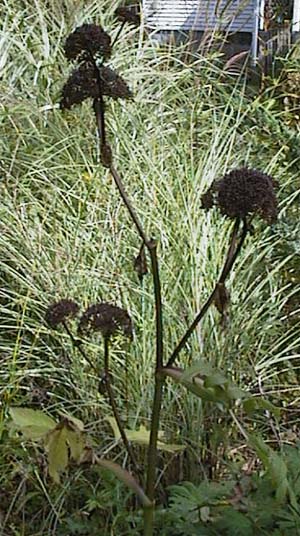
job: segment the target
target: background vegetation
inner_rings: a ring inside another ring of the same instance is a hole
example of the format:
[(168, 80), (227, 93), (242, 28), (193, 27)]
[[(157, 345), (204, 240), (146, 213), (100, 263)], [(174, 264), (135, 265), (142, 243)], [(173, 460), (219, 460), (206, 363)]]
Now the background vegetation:
[[(188, 344), (182, 360), (185, 364), (202, 357), (227, 373), (244, 390), (263, 396), (283, 409), (279, 421), (260, 410), (249, 416), (240, 411), (233, 416), (188, 394), (182, 386), (167, 385), (161, 426), (168, 442), (186, 446), (180, 454), (161, 453), (160, 491), (161, 519), (166, 535), (195, 534), (227, 534), (220, 507), (247, 496), (246, 519), (242, 526), (241, 510), (230, 509), (239, 534), (287, 534), (300, 528), (296, 485), (300, 467), (296, 453), (299, 427), (299, 246), (299, 63), (297, 46), (281, 62), (279, 74), (270, 76), (261, 87), (247, 82), (243, 73), (233, 78), (223, 69), (220, 54), (215, 51), (192, 56), (180, 49), (156, 47), (143, 28), (123, 30), (112, 64), (127, 80), (135, 96), (134, 101), (109, 105), (109, 137), (117, 157), (116, 165), (148, 234), (158, 238), (167, 350), (171, 351), (212, 289), (223, 262), (231, 225), (215, 211), (202, 212), (200, 198), (212, 180), (236, 166), (252, 166), (274, 176), (279, 183), (280, 221), (270, 228), (256, 221), (252, 237), (248, 237), (239, 260), (230, 277), (231, 302), (227, 328), (221, 325), (219, 314), (213, 307)], [(125, 453), (115, 439), (106, 418), (111, 413), (105, 397), (98, 392), (99, 379), (62, 332), (51, 333), (43, 321), (47, 305), (58, 298), (69, 297), (86, 306), (97, 301), (109, 301), (128, 309), (134, 321), (135, 337), (132, 345), (113, 347), (113, 371), (121, 413), (129, 428), (148, 427), (153, 393), (154, 313), (151, 277), (140, 283), (132, 266), (140, 245), (109, 175), (99, 163), (93, 118), (88, 102), (73, 111), (61, 113), (58, 106), (61, 88), (70, 71), (62, 52), (65, 36), (84, 21), (100, 24), (113, 35), (116, 29), (113, 13), (119, 2), (69, 1), (28, 2), (5, 0), (1, 7), (0, 62), (1, 115), (0, 294), (1, 311), (0, 370), (1, 413), (0, 420), (0, 530), (2, 535), (140, 534), (140, 513), (131, 494), (112, 476), (96, 469), (71, 468), (59, 487), (48, 479), (44, 455), (38, 446), (29, 446), (7, 430), (8, 408), (18, 405), (42, 409), (57, 417), (63, 410), (83, 420), (99, 451), (122, 463)], [(289, 484), (296, 494), (290, 521), (261, 520), (257, 511), (262, 498), (270, 494), (270, 514), (275, 494), (254, 448), (245, 443), (243, 429), (257, 433), (279, 454), (288, 468)], [(92, 339), (87, 349), (94, 363), (102, 362), (101, 340)], [(227, 488), (205, 490), (207, 479)], [(190, 481), (190, 488), (168, 488), (182, 481)], [(145, 449), (137, 446), (140, 463), (145, 463)], [(183, 494), (187, 494), (186, 508), (181, 515)], [(248, 482), (261, 476), (258, 484)]]

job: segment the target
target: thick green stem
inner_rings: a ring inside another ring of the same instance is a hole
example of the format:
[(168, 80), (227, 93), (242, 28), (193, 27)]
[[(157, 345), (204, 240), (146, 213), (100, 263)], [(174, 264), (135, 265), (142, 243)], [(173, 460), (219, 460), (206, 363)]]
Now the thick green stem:
[(163, 328), (161, 290), (157, 257), (157, 244), (153, 240), (148, 243), (148, 248), (150, 253), (155, 293), (156, 321), (156, 362), (155, 387), (152, 411), (150, 437), (148, 450), (147, 463), (146, 493), (153, 505), (144, 509), (144, 536), (152, 536), (153, 532), (155, 503), (154, 499), (155, 495), (156, 471), (157, 467), (157, 444), (163, 395), (164, 379), (159, 371), (163, 366)]
[(163, 367), (163, 323), (162, 306), (161, 289), (159, 273), (159, 269), (157, 255), (157, 242), (154, 240), (149, 240), (146, 244), (150, 254), (152, 270), (153, 281), (155, 298), (156, 322), (156, 371)]
[(163, 394), (164, 380), (159, 372), (158, 374), (157, 372), (155, 380), (155, 389), (152, 412), (151, 423), (150, 441), (149, 444), (147, 460), (147, 474), (146, 493), (153, 505), (146, 508), (144, 512), (144, 536), (151, 536), (153, 532), (154, 515), (155, 505), (154, 499), (155, 495), (156, 471), (157, 467), (157, 444), (160, 420), (160, 416)]

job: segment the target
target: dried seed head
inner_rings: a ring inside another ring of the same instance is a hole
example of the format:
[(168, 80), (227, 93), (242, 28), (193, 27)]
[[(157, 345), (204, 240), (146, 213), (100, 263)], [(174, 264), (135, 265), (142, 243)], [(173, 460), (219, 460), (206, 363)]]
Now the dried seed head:
[(93, 331), (100, 331), (104, 337), (109, 337), (121, 330), (128, 338), (132, 338), (133, 332), (133, 328), (131, 319), (128, 313), (124, 310), (108, 303), (99, 303), (91, 306), (85, 311), (80, 320), (78, 330), (79, 334), (88, 334)]
[(202, 195), (201, 200), (201, 208), (208, 209), (212, 208), (214, 204), (213, 187), (213, 185), (209, 190)]
[(123, 99), (128, 99), (133, 97), (132, 93), (124, 79), (120, 76), (112, 69), (108, 67), (102, 67), (100, 70), (100, 74), (102, 85), (102, 94), (108, 96), (114, 99), (125, 98)]
[(60, 109), (68, 109), (77, 104), (82, 102), (89, 97), (96, 98), (99, 96), (99, 90), (97, 82), (97, 77), (94, 66), (90, 63), (86, 62), (81, 64), (78, 68), (73, 71), (63, 88), (62, 93), (62, 97), (60, 103)]
[(115, 13), (116, 17), (119, 21), (123, 23), (126, 22), (135, 26), (139, 26), (140, 22), (140, 4), (131, 4), (133, 5), (122, 6), (116, 9)]
[[(96, 67), (91, 62), (83, 62), (78, 68), (73, 71), (63, 88), (60, 104), (60, 109), (69, 109), (74, 105), (79, 104), (89, 97), (94, 99), (100, 97), (100, 89), (97, 77)], [(99, 69), (101, 84), (101, 91), (102, 95), (108, 96), (114, 99), (123, 98), (131, 98), (132, 94), (123, 78), (118, 75), (115, 71), (107, 67), (103, 67)]]
[(49, 306), (46, 312), (45, 319), (47, 323), (50, 327), (55, 328), (62, 323), (68, 318), (76, 316), (79, 310), (79, 307), (77, 303), (71, 300), (67, 299), (63, 299)]
[(244, 218), (249, 214), (258, 214), (269, 224), (273, 222), (277, 219), (277, 202), (274, 189), (277, 185), (276, 181), (271, 177), (255, 169), (242, 168), (234, 170), (224, 176), (221, 180), (215, 181), (208, 191), (202, 197), (202, 208), (210, 208), (214, 205), (218, 206), (223, 214), (231, 218)]
[(87, 53), (94, 56), (101, 56), (106, 59), (110, 56), (111, 50), (111, 38), (101, 27), (93, 24), (84, 24), (71, 33), (67, 39), (64, 48), (65, 54), (68, 60), (75, 60), (81, 56), (85, 57)]

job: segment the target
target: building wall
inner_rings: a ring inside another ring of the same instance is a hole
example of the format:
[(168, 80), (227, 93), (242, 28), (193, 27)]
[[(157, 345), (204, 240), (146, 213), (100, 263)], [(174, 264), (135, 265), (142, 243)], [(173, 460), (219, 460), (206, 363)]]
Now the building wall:
[(252, 33), (254, 24), (256, 0), (144, 0), (143, 4), (146, 22), (147, 26), (156, 30), (204, 31), (208, 29), (221, 29), (226, 31), (235, 32), (239, 31)]

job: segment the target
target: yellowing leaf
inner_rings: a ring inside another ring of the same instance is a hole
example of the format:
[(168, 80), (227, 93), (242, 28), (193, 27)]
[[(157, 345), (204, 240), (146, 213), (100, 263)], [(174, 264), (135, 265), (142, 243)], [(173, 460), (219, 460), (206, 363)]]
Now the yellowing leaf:
[(85, 446), (85, 442), (81, 432), (74, 431), (66, 429), (66, 438), (70, 448), (70, 457), (76, 461), (78, 461), (80, 458)]
[[(23, 428), (22, 427), (21, 431), (24, 437), (32, 441), (36, 441), (40, 440), (46, 436), (49, 431), (49, 427), (47, 430), (45, 427), (41, 426), (28, 426)], [(51, 428), (54, 429), (54, 427)]]
[(33, 440), (37, 440), (41, 438), (56, 427), (56, 422), (50, 417), (43, 412), (39, 410), (34, 410), (27, 408), (14, 407), (10, 409), (10, 413), (13, 423), (14, 427), (18, 429), (23, 433), (26, 438)]
[(47, 440), (46, 448), (48, 452), (48, 464), (49, 474), (57, 484), (60, 482), (60, 472), (64, 471), (68, 464), (68, 451), (66, 430), (65, 427), (60, 427), (49, 433)]
[(118, 441), (120, 438), (121, 437), (120, 434), (116, 421), (114, 417), (108, 417), (104, 420), (108, 421), (112, 429), (115, 439)]
[(76, 418), (69, 414), (61, 412), (59, 412), (60, 416), (64, 419), (68, 419), (66, 420), (77, 429), (82, 432), (84, 429), (84, 424), (81, 420)]
[[(150, 439), (150, 432), (142, 424), (139, 429), (135, 430), (125, 429), (126, 436), (130, 442), (136, 443), (142, 445), (148, 446)], [(168, 444), (161, 440), (164, 436), (163, 432), (160, 431), (158, 434), (159, 440), (157, 444), (157, 448), (161, 450), (174, 453), (184, 450), (186, 448), (182, 445)], [(107, 417), (106, 419), (110, 424), (113, 430), (116, 440), (119, 440), (121, 436), (115, 419), (112, 417)]]
[(185, 446), (184, 445), (180, 445), (169, 443), (158, 441), (157, 446), (158, 449), (164, 451), (172, 453), (180, 452), (184, 450), (185, 448)]

